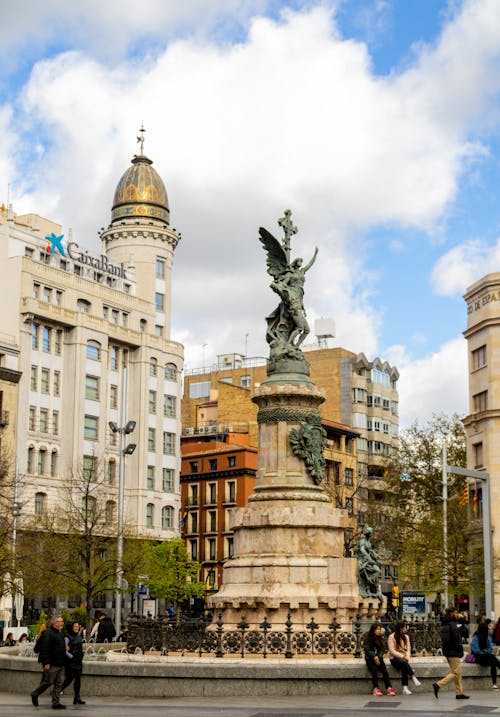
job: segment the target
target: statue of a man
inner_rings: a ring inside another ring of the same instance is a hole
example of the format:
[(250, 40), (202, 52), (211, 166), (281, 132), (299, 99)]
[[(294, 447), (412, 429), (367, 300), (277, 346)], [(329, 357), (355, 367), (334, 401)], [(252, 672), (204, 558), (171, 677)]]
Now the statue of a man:
[(300, 347), (310, 330), (304, 306), (304, 292), (305, 274), (313, 265), (318, 252), (316, 247), (313, 257), (306, 266), (302, 266), (303, 262), (302, 258), (298, 258), (290, 262), (289, 255), (289, 238), (285, 230), (285, 240), (283, 245), (269, 232), (261, 226), (259, 230), (260, 240), (267, 252), (267, 262), (268, 272), (273, 278), (271, 288), (277, 293), (281, 300), (278, 306), (266, 319), (268, 327), (266, 334), (266, 339), (270, 347), (271, 358), (287, 358), (294, 359), (301, 358), (302, 354)]
[(356, 547), (356, 556), (358, 560), (358, 580), (360, 593), (362, 597), (372, 597), (381, 599), (382, 595), (380, 587), (380, 575), (381, 573), (378, 554), (374, 549), (371, 542), (372, 530), (371, 526), (365, 525), (363, 535), (359, 540)]

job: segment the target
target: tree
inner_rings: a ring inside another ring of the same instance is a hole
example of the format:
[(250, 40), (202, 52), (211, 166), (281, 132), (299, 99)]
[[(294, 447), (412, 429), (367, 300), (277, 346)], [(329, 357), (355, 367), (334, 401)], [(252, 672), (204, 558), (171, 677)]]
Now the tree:
[[(401, 434), (398, 454), (386, 469), (386, 490), (383, 510), (372, 507), (369, 519), (374, 523), (377, 537), (383, 544), (385, 550), (399, 567), (400, 583), (410, 582), (414, 588), (429, 591), (443, 589), (444, 555), (443, 538), (442, 467), (442, 445), (446, 442), (448, 464), (466, 466), (465, 433), (459, 416), (433, 415), (431, 420), (423, 427), (416, 422)], [(465, 484), (464, 477), (448, 475), (447, 544), (447, 570), (450, 592), (458, 594), (471, 588), (469, 535), (465, 528), (468, 518), (467, 506), (461, 499)]]
[(154, 598), (162, 598), (175, 605), (191, 598), (204, 596), (206, 586), (197, 579), (201, 567), (199, 563), (191, 561), (183, 541), (179, 536), (157, 544), (145, 544), (145, 572), (149, 577), (145, 582), (149, 589), (150, 595)]
[[(22, 546), (20, 552), (27, 594), (46, 592), (49, 586), (54, 596), (58, 594), (84, 596), (88, 629), (92, 619), (95, 595), (114, 589), (116, 579), (116, 540), (117, 534), (116, 505), (102, 464), (95, 457), (85, 457), (81, 466), (60, 481), (58, 506), (50, 510), (45, 510), (30, 523), (23, 525)], [(33, 560), (33, 555), (43, 556), (43, 560)], [(47, 569), (50, 569), (50, 581), (47, 580)]]

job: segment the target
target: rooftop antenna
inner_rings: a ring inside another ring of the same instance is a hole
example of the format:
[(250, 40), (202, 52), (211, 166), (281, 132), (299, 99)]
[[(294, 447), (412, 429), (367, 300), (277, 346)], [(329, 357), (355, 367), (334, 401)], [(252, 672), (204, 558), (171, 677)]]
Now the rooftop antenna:
[(143, 155), (144, 153), (144, 145), (145, 139), (144, 134), (146, 130), (145, 130), (143, 125), (143, 121), (142, 120), (140, 131), (139, 129), (140, 136), (137, 137), (137, 141), (140, 145), (140, 154)]
[(328, 339), (335, 336), (335, 323), (333, 319), (327, 318), (320, 318), (315, 320), (314, 329), (314, 333), (318, 341), (318, 348), (328, 348)]

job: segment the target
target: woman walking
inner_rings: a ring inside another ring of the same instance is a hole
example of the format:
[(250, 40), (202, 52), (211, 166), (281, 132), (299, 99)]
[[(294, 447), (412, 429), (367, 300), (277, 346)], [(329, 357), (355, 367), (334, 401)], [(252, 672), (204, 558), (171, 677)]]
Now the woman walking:
[(411, 644), (410, 639), (407, 633), (407, 627), (406, 623), (402, 621), (398, 621), (395, 626), (394, 632), (389, 636), (388, 643), (388, 647), (391, 665), (396, 669), (401, 672), (402, 688), (403, 695), (410, 695), (412, 694), (408, 687), (409, 676), (411, 677), (414, 684), (418, 687), (421, 683), (417, 678), (410, 664), (411, 650)]
[(83, 640), (82, 633), (83, 629), (78, 622), (68, 621), (66, 624), (66, 636), (67, 660), (65, 669), (66, 675), (62, 688), (63, 690), (74, 681), (74, 695), (73, 704), (85, 704), (80, 695), (82, 670), (83, 666)]
[(497, 684), (497, 667), (500, 667), (500, 662), (493, 653), (493, 642), (489, 632), (488, 623), (480, 623), (470, 643), (470, 651), (475, 657), (476, 663), (482, 666), (489, 666), (492, 682), (492, 689), (498, 689)]
[(377, 696), (382, 696), (383, 692), (379, 689), (378, 676), (380, 670), (385, 686), (387, 696), (394, 696), (396, 693), (392, 687), (386, 666), (383, 659), (385, 648), (384, 642), (381, 634), (382, 630), (380, 623), (376, 622), (370, 626), (364, 644), (365, 660), (367, 667), (371, 674), (373, 689), (372, 695)]

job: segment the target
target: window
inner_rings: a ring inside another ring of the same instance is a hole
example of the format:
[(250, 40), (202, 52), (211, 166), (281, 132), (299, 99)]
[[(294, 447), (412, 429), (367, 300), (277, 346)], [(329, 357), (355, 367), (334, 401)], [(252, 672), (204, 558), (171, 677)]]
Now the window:
[(128, 313), (124, 312), (122, 312), (122, 325), (123, 327), (127, 327), (128, 323)]
[(105, 512), (106, 522), (109, 523), (113, 523), (115, 520), (115, 502), (113, 501), (107, 501), (106, 504), (105, 508)]
[(353, 516), (353, 501), (352, 497), (350, 497), (345, 499), (345, 507), (347, 511), (349, 516)]
[(158, 363), (156, 358), (151, 358), (150, 363), (150, 368), (149, 372), (150, 376), (155, 377), (157, 376), (157, 367)]
[(151, 451), (155, 451), (155, 444), (156, 440), (155, 433), (155, 429), (153, 428), (148, 428), (148, 450)]
[(42, 368), (41, 373), (41, 392), (44, 394), (49, 394), (50, 373), (49, 369), (45, 368)]
[(86, 357), (91, 360), (100, 361), (101, 345), (97, 342), (92, 340), (87, 342), (86, 353)]
[(119, 349), (115, 346), (111, 346), (110, 353), (110, 366), (111, 370), (118, 370), (119, 364)]
[(482, 442), (480, 442), (473, 445), (474, 467), (477, 468), (483, 467), (483, 446)]
[(54, 410), (53, 409), (52, 416), (52, 431), (53, 435), (57, 436), (59, 433), (59, 412)]
[(158, 259), (156, 259), (156, 278), (163, 279), (165, 276), (165, 264), (164, 260)]
[(205, 381), (203, 382), (197, 382), (189, 384), (189, 398), (202, 398), (210, 396), (211, 381)]
[(227, 537), (226, 539), (227, 553), (227, 557), (229, 558), (233, 558), (234, 552), (234, 542), (233, 537)]
[(96, 478), (97, 464), (97, 460), (95, 456), (90, 456), (86, 455), (88, 456), (83, 456), (83, 478), (87, 481), (94, 482)]
[(149, 394), (148, 404), (149, 406), (149, 412), (150, 414), (154, 414), (156, 413), (157, 403), (157, 395), (156, 391), (150, 389)]
[(31, 371), (30, 386), (31, 390), (37, 391), (37, 366), (31, 366)]
[(176, 369), (177, 371), (175, 364), (171, 363), (167, 363), (164, 369), (164, 378), (168, 380), (172, 380), (175, 381), (176, 379)]
[(209, 520), (209, 531), (212, 532), (216, 532), (217, 530), (217, 512), (214, 510), (208, 512)]
[(115, 309), (111, 309), (111, 315), (110, 320), (112, 324), (118, 324), (119, 312), (119, 311)]
[(53, 392), (54, 396), (59, 396), (60, 394), (60, 372), (58, 371), (54, 371), (53, 376)]
[(110, 388), (110, 408), (115, 409), (117, 408), (118, 404), (118, 387), (115, 385), (111, 385)]
[(150, 490), (154, 490), (155, 484), (155, 467), (153, 466), (148, 466), (147, 469), (147, 489)]
[(162, 337), (163, 335), (163, 326), (159, 325), (155, 325), (154, 335), (158, 337)]
[(198, 461), (190, 461), (189, 466), (190, 464), (190, 472), (193, 473), (198, 473), (199, 464)]
[(197, 533), (198, 531), (198, 513), (196, 512), (191, 512), (190, 514), (191, 524), (191, 528), (190, 532), (193, 533)]
[(55, 355), (60, 355), (61, 353), (62, 337), (62, 330), (57, 330), (55, 331), (54, 340), (54, 351)]
[(39, 341), (39, 327), (36, 323), (32, 323), (32, 349), (36, 350), (38, 349)]
[(191, 485), (189, 488), (190, 495), (188, 498), (188, 504), (191, 506), (197, 506), (199, 502), (198, 490), (198, 486), (196, 483), (195, 485)]
[(109, 312), (109, 307), (105, 305), (103, 305), (103, 318), (106, 319), (108, 318)]
[(479, 393), (474, 395), (473, 396), (473, 408), (474, 412), (479, 412), (487, 410), (487, 399), (488, 391), (483, 391)]
[(173, 490), (173, 469), (163, 468), (162, 475), (162, 490), (168, 492)]
[(29, 430), (31, 431), (35, 431), (36, 429), (36, 409), (34, 406), (30, 406), (29, 411)]
[(486, 364), (486, 345), (483, 345), (478, 348), (472, 351), (472, 370), (476, 370), (485, 366)]
[(32, 446), (28, 448), (27, 461), (27, 470), (28, 474), (33, 472), (34, 464), (34, 449)]
[(175, 433), (165, 432), (163, 434), (163, 453), (171, 455), (175, 453)]
[(154, 506), (151, 502), (146, 505), (146, 527), (148, 528), (152, 528), (154, 523)]
[(45, 493), (41, 492), (37, 492), (35, 495), (35, 515), (39, 516), (43, 515), (46, 509), (46, 499), (47, 497)]
[(216, 560), (216, 539), (214, 538), (209, 538), (208, 540), (208, 544), (209, 560), (214, 561)]
[(57, 464), (58, 456), (57, 451), (52, 451), (51, 456), (50, 475), (53, 477), (57, 475)]
[(85, 521), (89, 523), (93, 522), (95, 513), (96, 503), (96, 499), (92, 496), (84, 496), (82, 499), (82, 514)]
[(108, 424), (108, 444), (112, 446), (117, 446), (118, 442), (117, 437), (118, 437), (118, 433), (112, 430)]
[(243, 387), (250, 387), (251, 385), (251, 379), (250, 375), (245, 375), (240, 377), (240, 386)]
[(81, 313), (89, 313), (90, 311), (91, 306), (90, 302), (84, 299), (78, 299), (77, 302), (77, 311)]
[(344, 472), (345, 478), (345, 485), (348, 486), (353, 486), (353, 469), (349, 468), (345, 468), (345, 474)]
[(43, 290), (42, 297), (42, 301), (44, 302), (51, 303), (52, 299), (52, 289), (48, 287), (44, 287)]
[(195, 540), (191, 540), (190, 543), (191, 560), (193, 561), (197, 561), (198, 559), (198, 548), (197, 541)]
[(85, 398), (90, 400), (99, 401), (99, 378), (91, 375), (86, 375), (85, 384)]
[(164, 312), (164, 294), (157, 292), (155, 294), (155, 303), (156, 311), (160, 312)]
[(163, 410), (164, 416), (169, 417), (175, 417), (176, 413), (176, 397), (169, 395), (164, 395), (163, 400)]
[(46, 457), (47, 453), (45, 449), (40, 449), (38, 455), (38, 474), (41, 475), (45, 474), (46, 470)]
[[(57, 306), (61, 306), (62, 304), (63, 292), (59, 290), (56, 290), (55, 295), (55, 302)], [(67, 268), (65, 267), (60, 267), (63, 268)]]
[(147, 329), (147, 322), (145, 319), (141, 319), (140, 322), (140, 330), (141, 332), (145, 332)]
[(107, 480), (109, 485), (113, 485), (115, 484), (116, 476), (116, 462), (113, 460), (108, 461)]
[(236, 467), (236, 457), (234, 456), (229, 456), (228, 459), (228, 466), (231, 467)]
[(217, 459), (209, 459), (209, 466), (211, 471), (213, 471), (217, 470)]
[(90, 440), (98, 440), (98, 418), (93, 416), (85, 415), (84, 420), (84, 438)]
[(216, 483), (210, 483), (209, 486), (209, 500), (210, 504), (215, 504), (217, 501), (217, 487)]
[(40, 409), (40, 419), (39, 428), (40, 432), (45, 433), (49, 432), (48, 431), (48, 409), (44, 408)]
[(42, 329), (42, 351), (47, 353), (51, 352), (50, 351), (51, 329), (48, 327), (44, 326)]
[(34, 282), (33, 285), (33, 297), (37, 299), (40, 297), (40, 288), (41, 288), (39, 283)]
[(236, 485), (234, 481), (228, 481), (227, 484), (227, 496), (228, 502), (236, 502)]
[(33, 248), (27, 247), (25, 247), (25, 256), (32, 259), (34, 252)]
[(169, 529), (173, 527), (173, 508), (170, 506), (164, 506), (162, 509), (162, 529)]

